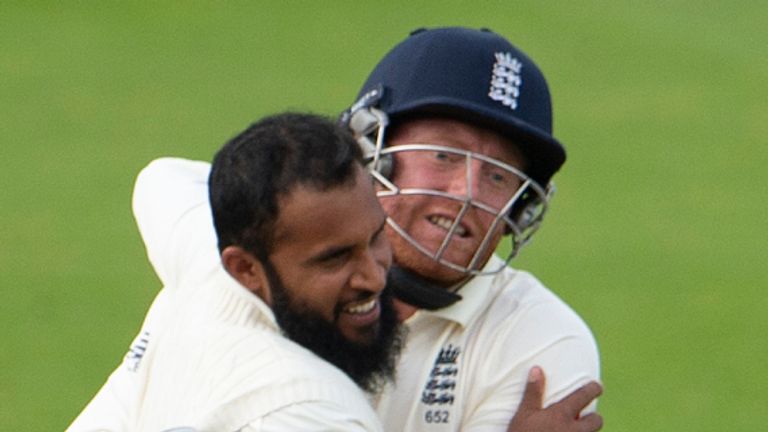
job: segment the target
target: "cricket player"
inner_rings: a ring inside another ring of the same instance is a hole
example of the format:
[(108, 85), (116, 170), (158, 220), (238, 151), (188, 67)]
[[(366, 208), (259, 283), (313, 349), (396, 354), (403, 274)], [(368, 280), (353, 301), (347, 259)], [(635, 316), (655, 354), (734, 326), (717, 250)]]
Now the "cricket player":
[[(552, 109), (548, 86), (541, 70), (525, 53), (493, 31), (456, 28), (418, 29), (383, 57), (361, 88), (356, 102), (341, 116), (364, 147), (378, 186), (379, 199), (388, 215), (387, 233), (393, 247), (394, 263), (389, 275), (399, 317), (409, 331), (395, 381), (374, 401), (385, 430), (464, 431), (504, 431), (523, 394), (529, 369), (539, 365), (547, 374), (545, 406), (559, 400), (586, 382), (599, 380), (599, 355), (592, 332), (576, 313), (532, 275), (506, 265), (540, 227), (554, 189), (551, 180), (566, 159), (565, 149), (552, 134)], [(507, 241), (508, 254), (505, 258), (493, 254), (502, 241)], [(594, 412), (594, 403), (584, 413)]]
[[(210, 205), (198, 206), (197, 197), (166, 186), (173, 183), (174, 159), (156, 162), (167, 167), (169, 176), (163, 177), (151, 166), (139, 176), (134, 203), (142, 235), (155, 252), (153, 263), (166, 286), (153, 307), (152, 322), (142, 333), (123, 366), (131, 376), (130, 387), (112, 387), (126, 408), (122, 420), (111, 418), (114, 409), (76, 420), (69, 430), (116, 430), (161, 431), (189, 428), (202, 431), (274, 431), (297, 430), (380, 431), (380, 424), (362, 389), (373, 389), (392, 375), (398, 348), (397, 323), (390, 296), (384, 288), (392, 253), (384, 231), (386, 217), (375, 195), (370, 175), (363, 167), (360, 149), (350, 134), (332, 121), (317, 116), (285, 113), (262, 119), (231, 140), (217, 153), (209, 176), (209, 165), (202, 166), (210, 193)], [(202, 272), (176, 273), (175, 263), (195, 259), (199, 251), (191, 243), (198, 218), (215, 227), (220, 264)], [(152, 214), (163, 209), (158, 200), (172, 199), (178, 208), (192, 208), (190, 212)], [(184, 168), (193, 171), (198, 167), (187, 164)]]
[[(539, 399), (550, 409), (534, 412), (541, 418), (563, 418), (561, 408), (567, 405), (572, 423), (540, 430), (598, 430), (602, 422), (593, 405), (581, 410), (599, 391), (577, 392), (582, 385), (599, 379), (599, 361), (595, 339), (579, 316), (531, 275), (506, 265), (539, 228), (553, 190), (551, 179), (565, 161), (565, 149), (552, 135), (551, 101), (544, 76), (531, 59), (504, 38), (487, 30), (445, 28), (416, 31), (382, 59), (361, 89), (357, 102), (343, 114), (342, 120), (357, 136), (376, 180), (379, 199), (388, 215), (385, 233), (392, 244), (394, 260), (388, 283), (394, 291), (396, 312), (408, 330), (403, 353), (397, 365), (396, 381), (377, 393), (373, 401), (386, 430), (468, 431), (473, 430), (523, 430), (512, 416), (530, 413), (526, 383), (541, 384), (541, 368), (547, 373), (547, 383)], [(184, 230), (192, 256), (171, 257), (163, 245), (146, 242), (151, 263), (170, 261), (172, 270), (165, 275), (158, 269), (167, 291), (168, 280), (178, 277), (195, 278), (215, 267), (215, 238), (211, 225), (201, 224)], [(200, 162), (177, 160), (173, 169), (155, 163), (154, 170), (187, 172), (171, 185), (179, 194), (195, 196), (198, 204), (185, 207), (172, 199), (156, 203), (165, 209), (156, 215), (199, 211), (206, 205), (205, 168)], [(131, 377), (118, 369), (86, 411), (106, 411), (120, 405), (118, 388)], [(501, 258), (493, 253), (504, 239), (509, 240), (510, 255)], [(152, 309), (143, 328), (155, 326)]]

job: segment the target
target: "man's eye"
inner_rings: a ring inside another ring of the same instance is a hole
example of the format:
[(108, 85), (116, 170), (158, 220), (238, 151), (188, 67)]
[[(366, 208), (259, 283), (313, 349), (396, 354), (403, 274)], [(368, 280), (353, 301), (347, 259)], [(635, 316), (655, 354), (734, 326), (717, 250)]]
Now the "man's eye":
[(503, 186), (507, 186), (511, 185), (512, 181), (512, 175), (504, 173), (499, 172), (495, 172), (491, 174), (491, 181), (495, 184)]
[(504, 171), (497, 170), (493, 170), (487, 174), (488, 182), (495, 187), (507, 189), (515, 189), (519, 185), (518, 178), (514, 174)]
[(443, 151), (435, 151), (434, 156), (435, 160), (442, 163), (449, 163), (453, 164), (464, 161), (464, 157), (460, 155)]
[(345, 263), (349, 256), (349, 251), (343, 250), (345, 251), (338, 251), (323, 257), (323, 258), (318, 261), (323, 267), (333, 267), (341, 265)]

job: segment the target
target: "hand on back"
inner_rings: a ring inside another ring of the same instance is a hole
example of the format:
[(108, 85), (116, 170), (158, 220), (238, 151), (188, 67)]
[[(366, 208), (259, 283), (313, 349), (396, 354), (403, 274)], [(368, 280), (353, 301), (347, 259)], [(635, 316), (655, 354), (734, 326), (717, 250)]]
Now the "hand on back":
[(603, 424), (602, 417), (596, 413), (591, 413), (583, 416), (579, 413), (597, 397), (602, 394), (602, 386), (594, 381), (587, 383), (560, 401), (546, 408), (542, 408), (545, 383), (544, 371), (537, 367), (533, 367), (530, 372), (524, 395), (519, 407), (506, 432), (592, 432), (600, 430)]

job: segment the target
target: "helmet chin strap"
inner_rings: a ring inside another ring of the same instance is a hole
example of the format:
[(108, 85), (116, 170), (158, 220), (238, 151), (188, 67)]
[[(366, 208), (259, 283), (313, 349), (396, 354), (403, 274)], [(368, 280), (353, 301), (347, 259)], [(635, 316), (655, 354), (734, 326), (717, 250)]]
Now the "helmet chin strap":
[[(441, 309), (450, 306), (463, 298), (448, 288), (439, 285), (427, 278), (421, 276), (411, 271), (394, 264), (390, 269), (388, 273), (387, 283), (392, 289), (395, 297), (402, 301), (422, 309), (433, 310)], [(466, 279), (453, 286), (458, 287), (465, 283)]]

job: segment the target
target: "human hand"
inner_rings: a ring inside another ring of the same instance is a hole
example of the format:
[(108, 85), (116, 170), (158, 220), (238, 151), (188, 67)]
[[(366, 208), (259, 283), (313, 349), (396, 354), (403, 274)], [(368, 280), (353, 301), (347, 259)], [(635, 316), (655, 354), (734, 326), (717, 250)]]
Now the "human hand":
[(588, 383), (573, 392), (560, 401), (546, 408), (542, 408), (545, 383), (544, 373), (540, 367), (533, 367), (529, 373), (528, 380), (522, 400), (518, 409), (508, 427), (507, 432), (592, 432), (600, 430), (603, 424), (602, 417), (596, 413), (591, 413), (584, 416), (580, 416), (581, 411), (592, 401), (602, 393), (602, 386), (594, 381)]

